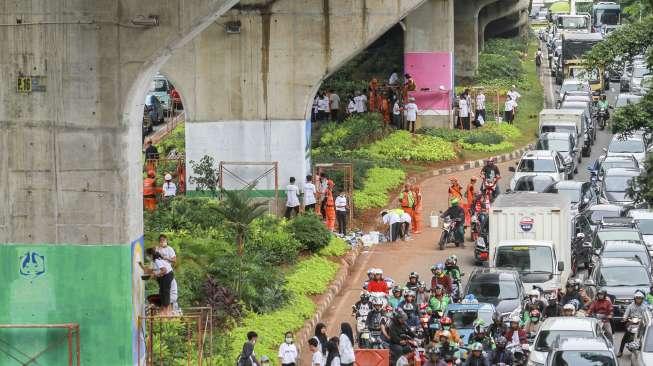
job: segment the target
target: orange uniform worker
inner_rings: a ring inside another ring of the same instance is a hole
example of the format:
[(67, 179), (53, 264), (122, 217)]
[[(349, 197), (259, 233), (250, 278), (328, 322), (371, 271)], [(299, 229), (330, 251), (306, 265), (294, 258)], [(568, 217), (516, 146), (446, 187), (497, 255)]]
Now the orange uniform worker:
[(326, 226), (330, 231), (334, 231), (335, 229), (336, 214), (335, 211), (335, 203), (333, 195), (333, 191), (334, 185), (333, 181), (328, 180), (328, 185), (327, 189), (325, 193), (325, 208)]
[(457, 178), (453, 177), (449, 178), (450, 182), (450, 186), (448, 191), (449, 197), (449, 203), (452, 199), (456, 198), (461, 202), (463, 197), (462, 192), (462, 187), (458, 182)]
[[(401, 194), (399, 198), (399, 202), (403, 211), (411, 216), (411, 221), (415, 222), (414, 221), (415, 196), (409, 184), (405, 184), (404, 189)], [(412, 228), (414, 232), (414, 227)]]
[(471, 208), (474, 202), (475, 198), (475, 186), (477, 179), (476, 177), (471, 177), (470, 181), (466, 189), (466, 205), (464, 206), (465, 214), (465, 226), (470, 226), (471, 222)]
[(412, 184), (411, 189), (415, 198), (415, 202), (412, 219), (412, 228), (414, 234), (419, 234), (421, 231), (421, 222), (422, 200), (421, 189), (418, 184)]
[(147, 174), (147, 178), (143, 180), (143, 208), (149, 211), (155, 211), (157, 204), (157, 200), (156, 195), (161, 192), (161, 189), (156, 187), (155, 170), (148, 170)]

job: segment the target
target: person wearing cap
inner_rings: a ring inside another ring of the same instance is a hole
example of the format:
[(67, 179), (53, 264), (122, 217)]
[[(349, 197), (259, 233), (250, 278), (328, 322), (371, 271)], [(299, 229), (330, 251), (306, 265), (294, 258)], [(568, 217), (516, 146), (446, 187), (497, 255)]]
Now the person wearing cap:
[(172, 178), (171, 174), (168, 173), (164, 175), (163, 193), (164, 198), (172, 198), (176, 196), (177, 187), (176, 186), (174, 182), (172, 182)]
[(476, 96), (475, 100), (476, 104), (475, 109), (475, 124), (477, 128), (483, 125), (486, 119), (486, 114), (485, 105), (486, 97), (483, 88), (481, 88)]
[(415, 127), (416, 117), (419, 110), (415, 102), (415, 97), (408, 97), (408, 103), (405, 104), (404, 109), (406, 120), (406, 124), (405, 129), (413, 133), (415, 132)]
[(449, 177), (450, 185), (448, 192), (449, 196), (449, 200), (455, 199), (462, 200), (463, 195), (462, 194), (462, 187), (459, 183), (457, 179), (458, 178), (452, 177), (450, 179)]
[(145, 210), (152, 211), (156, 210), (157, 202), (157, 196), (162, 190), (156, 186), (156, 176), (155, 171), (152, 169), (147, 171), (147, 177), (143, 181), (143, 206)]

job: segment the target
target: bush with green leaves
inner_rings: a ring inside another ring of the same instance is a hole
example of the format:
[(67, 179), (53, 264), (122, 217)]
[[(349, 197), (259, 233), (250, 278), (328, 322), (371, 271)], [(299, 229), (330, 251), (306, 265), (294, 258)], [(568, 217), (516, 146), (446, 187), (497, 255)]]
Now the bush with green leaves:
[(266, 215), (254, 221), (251, 226), (246, 244), (247, 251), (258, 253), (262, 260), (276, 265), (287, 264), (292, 264), (297, 260), (299, 252), (302, 248), (302, 244), (295, 237), (288, 222), (271, 215)]
[(493, 152), (507, 151), (513, 149), (514, 145), (510, 142), (504, 141), (497, 144), (470, 143), (463, 142), (460, 143), (460, 145), (464, 150), (482, 152)]
[(395, 131), (386, 138), (378, 141), (364, 148), (360, 149), (361, 153), (374, 158), (380, 159), (385, 158), (408, 161), (417, 161), (434, 162), (446, 160), (455, 159), (456, 155), (452, 144), (444, 139), (423, 135), (413, 135), (407, 131)]
[(388, 192), (397, 187), (403, 183), (405, 178), (405, 172), (399, 169), (381, 168), (373, 168), (368, 170), (365, 184), (362, 190), (354, 192), (354, 205), (355, 209), (360, 210), (383, 207), (387, 205), (389, 200)]
[(511, 52), (526, 53), (528, 48), (528, 44), (525, 38), (521, 37), (514, 38), (493, 38), (488, 40), (484, 45), (483, 53), (492, 54), (506, 54), (506, 52)]
[(221, 225), (221, 220), (218, 213), (219, 202), (215, 199), (207, 198), (192, 198), (184, 196), (179, 196), (158, 206), (158, 209), (153, 211), (144, 211), (144, 223), (146, 232), (155, 232), (185, 230), (190, 231), (197, 229), (206, 229)]
[(488, 122), (483, 126), (483, 130), (500, 135), (507, 139), (514, 139), (518, 138), (522, 136), (522, 132), (518, 127), (513, 124), (503, 123)]
[(322, 149), (329, 150), (335, 149), (344, 150), (351, 150), (384, 137), (388, 131), (385, 127), (381, 115), (377, 113), (367, 113), (360, 115), (355, 115), (351, 116), (341, 123), (329, 123), (321, 127), (319, 132), (320, 134), (319, 145)]
[(466, 136), (462, 139), (461, 144), (463, 143), (469, 145), (479, 144), (486, 145), (494, 145), (502, 143), (504, 140), (503, 136), (492, 132), (486, 131), (473, 131)]
[[(325, 151), (334, 152), (330, 150), (322, 150), (325, 152), (317, 153), (313, 150), (312, 156), (315, 163), (348, 163), (352, 164), (354, 172), (353, 177), (354, 189), (362, 189), (369, 169), (376, 167), (380, 167), (400, 169), (402, 164), (397, 160), (384, 158), (374, 158), (356, 151), (350, 151), (345, 154), (336, 155), (328, 154)], [(331, 171), (328, 178), (332, 179), (337, 187), (343, 187), (343, 174), (336, 171)]]
[(304, 248), (312, 252), (316, 252), (328, 245), (331, 235), (329, 231), (325, 226), (320, 218), (315, 213), (304, 213), (294, 218), (290, 223), (290, 227), (296, 240), (298, 240)]
[(328, 245), (320, 250), (317, 255), (324, 256), (341, 256), (345, 254), (350, 248), (349, 244), (342, 239), (334, 235), (332, 235)]
[(166, 136), (156, 145), (158, 151), (161, 157), (166, 157), (170, 152), (175, 151), (180, 154), (185, 154), (185, 125), (186, 124), (182, 123), (178, 125)]
[(475, 79), (479, 83), (490, 83), (496, 80), (507, 80), (516, 81), (522, 79), (524, 72), (521, 62), (517, 54), (513, 52), (507, 52), (504, 54), (499, 54), (481, 53), (479, 56), (479, 63)]
[(421, 128), (418, 133), (440, 138), (450, 142), (458, 142), (467, 135), (466, 131), (458, 129), (444, 128)]

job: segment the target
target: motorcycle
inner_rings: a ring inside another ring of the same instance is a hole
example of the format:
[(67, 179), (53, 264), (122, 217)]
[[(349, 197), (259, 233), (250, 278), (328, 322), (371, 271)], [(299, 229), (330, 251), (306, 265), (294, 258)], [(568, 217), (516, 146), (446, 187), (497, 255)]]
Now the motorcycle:
[(450, 216), (446, 216), (443, 220), (442, 231), (441, 236), (439, 240), (439, 246), (440, 250), (444, 250), (446, 244), (451, 243), (455, 243), (456, 247), (458, 247), (462, 244), (456, 240), (456, 232), (458, 229), (459, 225), (462, 225), (462, 219), (458, 218), (452, 220)]
[(604, 130), (605, 127), (607, 123), (608, 115), (608, 111), (606, 107), (601, 107), (598, 112), (598, 121), (600, 129), (600, 130)]
[(490, 197), (490, 202), (493, 202), (497, 195), (496, 189), (496, 185), (498, 180), (495, 176), (495, 178), (487, 178), (483, 180), (483, 183), (481, 189), (483, 193), (489, 197)]
[[(489, 239), (488, 216), (486, 212), (481, 212), (474, 216), (477, 217), (476, 228), (478, 232), (477, 238), (475, 240), (475, 247), (474, 252), (475, 258), (477, 265), (481, 264), (488, 261), (489, 255)], [(473, 225), (472, 224), (472, 230), (476, 227)]]
[(641, 349), (641, 338), (640, 334), (641, 326), (641, 319), (638, 317), (632, 317), (627, 320), (626, 333), (623, 337), (630, 336), (630, 341), (626, 344), (626, 348), (631, 352), (631, 364), (637, 364), (637, 360)]
[[(610, 344), (613, 344), (613, 335), (611, 331), (610, 318), (604, 314), (596, 314), (596, 313), (592, 316), (597, 319), (601, 322), (604, 333), (608, 338)], [(610, 332), (607, 331), (610, 330)]]

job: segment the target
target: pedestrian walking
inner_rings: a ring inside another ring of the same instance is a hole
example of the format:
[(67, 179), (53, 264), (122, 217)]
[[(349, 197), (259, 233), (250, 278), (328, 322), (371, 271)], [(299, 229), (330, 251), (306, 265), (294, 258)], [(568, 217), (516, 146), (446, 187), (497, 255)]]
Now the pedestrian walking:
[(459, 100), (458, 99), (459, 109), (460, 127), (465, 130), (470, 130), (470, 108), (469, 101), (465, 93), (461, 93)]
[(475, 123), (476, 127), (481, 127), (485, 123), (486, 119), (486, 112), (485, 105), (486, 97), (482, 88), (481, 88), (476, 96)]
[(335, 204), (336, 216), (338, 224), (338, 234), (345, 236), (347, 233), (347, 227), (346, 229), (347, 221), (347, 211), (348, 207), (346, 195), (344, 189), (335, 200)]
[(513, 124), (514, 119), (516, 111), (518, 105), (515, 100), (512, 99), (511, 95), (507, 95), (506, 100), (504, 106), (504, 119), (507, 123), (512, 124)]
[(287, 198), (285, 214), (284, 215), (286, 219), (290, 219), (293, 215), (296, 216), (299, 212), (299, 205), (300, 205), (298, 197), (299, 190), (295, 183), (295, 178), (290, 176), (289, 183), (286, 187), (286, 196)]
[(256, 332), (250, 330), (247, 334), (247, 340), (244, 344), (242, 350), (240, 354), (237, 362), (237, 366), (261, 366), (256, 358), (254, 351), (254, 347), (257, 341), (258, 336)]
[(297, 366), (298, 351), (293, 339), (293, 333), (289, 331), (284, 334), (285, 336), (284, 343), (280, 344), (278, 355), (279, 361), (282, 366)]
[(404, 107), (406, 119), (406, 124), (405, 129), (413, 133), (415, 132), (415, 127), (416, 117), (418, 112), (418, 108), (415, 102), (415, 97), (408, 97), (408, 103)]
[(306, 180), (302, 187), (304, 208), (304, 212), (308, 212), (315, 211), (316, 201), (316, 187), (313, 183), (313, 179), (312, 175), (307, 175)]
[(353, 335), (353, 331), (351, 326), (348, 322), (343, 322), (340, 327), (341, 331), (339, 338), (339, 346), (338, 348), (340, 356), (340, 362), (341, 366), (353, 366), (355, 361), (355, 355), (353, 347), (354, 342)]
[(331, 121), (338, 122), (340, 121), (340, 99), (339, 95), (335, 93), (334, 89), (330, 89), (329, 92), (329, 99), (330, 117)]

